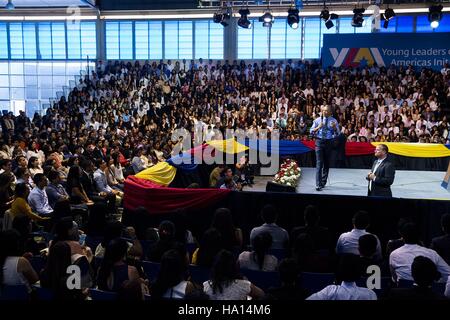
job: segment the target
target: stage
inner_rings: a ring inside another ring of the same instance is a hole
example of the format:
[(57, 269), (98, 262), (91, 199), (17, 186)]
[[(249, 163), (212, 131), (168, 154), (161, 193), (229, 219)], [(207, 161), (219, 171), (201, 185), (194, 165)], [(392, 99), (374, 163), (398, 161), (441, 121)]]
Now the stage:
[[(330, 168), (328, 183), (321, 192), (315, 190), (315, 168), (302, 168), (302, 174), (296, 191), (300, 194), (317, 194), (339, 196), (367, 196), (367, 182), (364, 178), (370, 170), (362, 169), (340, 169)], [(397, 170), (394, 183), (391, 188), (394, 198), (413, 199), (444, 200), (450, 200), (450, 192), (441, 187), (441, 183), (446, 173), (439, 171), (409, 171)], [(256, 176), (254, 182), (256, 183), (251, 187), (245, 186), (243, 191), (252, 192), (265, 192), (267, 182), (272, 181), (273, 177), (269, 176)]]

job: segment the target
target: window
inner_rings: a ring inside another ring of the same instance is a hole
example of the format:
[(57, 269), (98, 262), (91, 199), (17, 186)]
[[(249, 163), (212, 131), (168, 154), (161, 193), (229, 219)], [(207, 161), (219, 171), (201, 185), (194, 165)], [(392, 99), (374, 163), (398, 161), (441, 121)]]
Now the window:
[(321, 22), (320, 18), (305, 18), (305, 24), (304, 49), (304, 53), (303, 57), (306, 59), (315, 59), (319, 58), (320, 54), (320, 47), (321, 37), (320, 33), (321, 27)]
[[(196, 21), (195, 24), (195, 59), (204, 58), (208, 58), (209, 56), (209, 21)], [(207, 39), (207, 41), (204, 40)]]
[(119, 59), (119, 22), (106, 22), (106, 28), (105, 26), (106, 34), (106, 55), (107, 59)]
[(68, 58), (71, 59), (79, 59), (81, 56), (81, 45), (80, 36), (81, 32), (80, 23), (73, 23), (67, 22), (67, 48)]
[(81, 57), (79, 58), (85, 59), (89, 56), (89, 59), (95, 59), (97, 56), (97, 49), (96, 44), (97, 40), (96, 33), (96, 22), (81, 22)]
[(384, 28), (383, 26), (385, 21), (383, 20), (380, 21), (380, 28), (379, 32), (384, 33), (394, 33), (396, 32), (398, 17), (395, 17), (388, 21), (388, 28)]
[(413, 32), (413, 29), (414, 17), (410, 16), (399, 16), (395, 18), (397, 21), (397, 27), (396, 32)]
[(137, 21), (139, 22), (135, 22), (135, 55), (136, 59), (149, 59), (149, 25), (147, 21)]
[(193, 32), (192, 21), (179, 21), (179, 34), (178, 38), (179, 44), (179, 51), (178, 58), (181, 59), (192, 59), (193, 57), (192, 52), (193, 54)]
[(253, 57), (253, 29), (255, 25), (255, 23), (258, 23), (258, 20), (253, 19), (252, 21), (251, 19), (252, 24), (252, 28), (248, 29), (246, 29), (238, 27), (238, 31), (237, 33), (238, 37), (237, 42), (237, 50), (238, 58), (241, 59), (252, 59)]
[(214, 21), (209, 21), (209, 59), (223, 59), (224, 55), (224, 30), (222, 26), (222, 25), (212, 22)]
[(262, 23), (254, 21), (256, 22), (252, 25), (253, 29), (253, 59), (265, 59), (269, 58), (269, 36), (270, 28), (264, 27)]
[(340, 34), (355, 33), (355, 28), (351, 25), (352, 17), (341, 17), (343, 18), (339, 18), (338, 23), (339, 21), (339, 26), (338, 33)]
[(277, 19), (273, 25), (270, 31), (270, 57), (276, 59), (286, 59), (286, 34), (287, 28), (292, 29), (286, 24), (284, 19)]
[(8, 59), (8, 51), (9, 53), (8, 47), (8, 43), (7, 24), (5, 23), (0, 23), (0, 59)]
[(427, 15), (416, 16), (416, 32), (420, 33), (425, 32), (433, 32), (433, 28), (431, 28), (429, 20)]
[(36, 59), (36, 28), (35, 23), (24, 23), (23, 26), (23, 31), (24, 53), (24, 58), (27, 59)]
[(176, 21), (166, 21), (164, 22), (165, 32), (164, 38), (165, 50), (165, 58), (168, 59), (178, 59), (178, 22)]
[(10, 23), (9, 25), (10, 41), (10, 50), (11, 59), (23, 59), (24, 55), (23, 54), (23, 36), (22, 23)]
[(133, 59), (133, 30), (132, 22), (120, 22), (119, 27), (120, 27), (119, 32), (120, 56), (120, 59)]
[(66, 42), (65, 27), (65, 23), (61, 22), (62, 23), (57, 23), (53, 22), (52, 25), (52, 41), (53, 59), (66, 59)]
[(44, 23), (39, 23), (38, 25), (39, 39), (39, 44), (38, 59), (52, 59), (52, 43), (51, 28), (51, 24), (46, 22)]
[(152, 59), (162, 59), (163, 57), (163, 26), (162, 21), (150, 21), (149, 24), (149, 58)]
[(435, 29), (435, 32), (450, 32), (450, 14), (444, 14), (440, 22), (439, 27)]

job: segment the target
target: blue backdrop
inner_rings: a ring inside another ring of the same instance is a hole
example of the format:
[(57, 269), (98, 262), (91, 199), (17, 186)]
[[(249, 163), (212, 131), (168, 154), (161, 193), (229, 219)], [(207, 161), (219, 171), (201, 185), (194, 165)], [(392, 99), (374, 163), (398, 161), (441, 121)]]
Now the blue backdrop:
[(418, 34), (410, 33), (397, 33), (393, 34), (381, 33), (373, 33), (369, 34), (324, 34), (324, 44), (322, 50), (322, 65), (325, 67), (364, 67), (375, 63), (379, 66), (384, 66), (388, 67), (392, 64), (399, 66), (425, 67), (440, 70), (446, 63), (450, 63), (450, 33), (422, 33)]

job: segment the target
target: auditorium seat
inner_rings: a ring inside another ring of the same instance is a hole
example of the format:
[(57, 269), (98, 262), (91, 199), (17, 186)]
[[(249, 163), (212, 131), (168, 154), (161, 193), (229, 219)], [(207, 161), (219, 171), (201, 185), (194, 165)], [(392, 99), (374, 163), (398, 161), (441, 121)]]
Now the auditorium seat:
[(26, 301), (30, 299), (30, 296), (28, 292), (28, 288), (24, 285), (3, 285), (0, 289), (0, 301), (11, 301), (15, 300), (22, 301)]
[(335, 279), (335, 273), (318, 273), (306, 272), (302, 272), (298, 277), (298, 281), (301, 287), (309, 291), (310, 294), (316, 293), (324, 288), (329, 285), (333, 284)]
[(281, 283), (280, 282), (279, 273), (277, 272), (271, 272), (254, 270), (244, 269), (240, 269), (241, 273), (251, 282), (256, 286), (264, 290), (266, 290), (272, 287), (279, 287)]
[(33, 286), (34, 290), (36, 290), (37, 294), (39, 300), (44, 301), (50, 301), (54, 299), (54, 296), (53, 291), (47, 288), (43, 288), (39, 286)]

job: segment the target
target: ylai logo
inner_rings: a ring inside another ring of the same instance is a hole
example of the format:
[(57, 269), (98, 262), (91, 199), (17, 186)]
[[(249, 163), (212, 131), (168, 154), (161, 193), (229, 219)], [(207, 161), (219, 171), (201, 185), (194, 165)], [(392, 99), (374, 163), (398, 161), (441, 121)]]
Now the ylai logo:
[(70, 265), (67, 269), (66, 273), (69, 274), (69, 275), (66, 281), (66, 285), (69, 290), (73, 290), (75, 289), (80, 290), (81, 288), (81, 271), (79, 266), (75, 265)]
[(371, 290), (376, 289), (381, 289), (381, 271), (379, 266), (375, 265), (371, 265), (367, 267), (366, 273), (369, 275), (366, 281), (366, 287)]
[(333, 67), (359, 67), (372, 66), (375, 62), (379, 67), (386, 66), (383, 60), (380, 52), (378, 48), (342, 48), (340, 51), (336, 48), (329, 48), (329, 49), (334, 61)]

